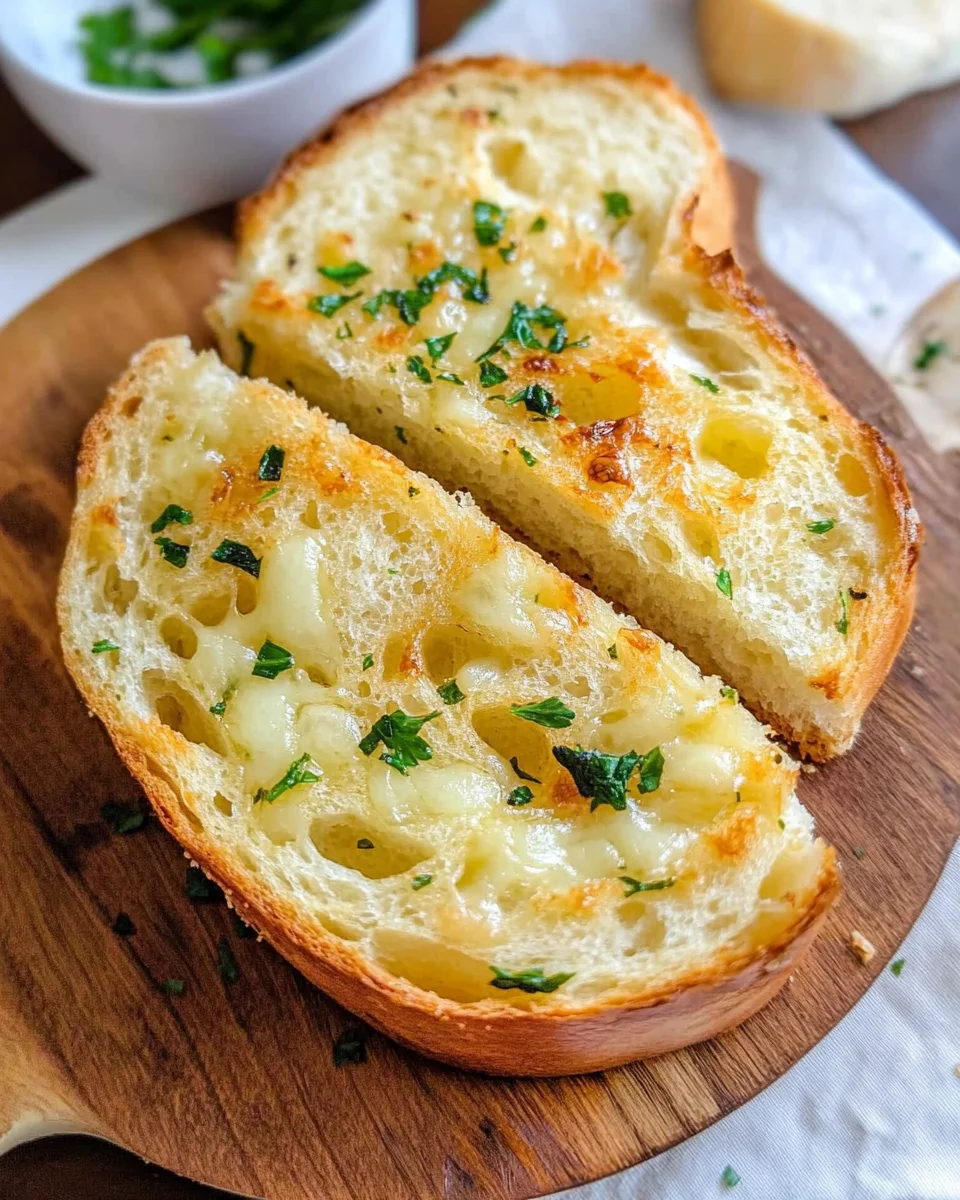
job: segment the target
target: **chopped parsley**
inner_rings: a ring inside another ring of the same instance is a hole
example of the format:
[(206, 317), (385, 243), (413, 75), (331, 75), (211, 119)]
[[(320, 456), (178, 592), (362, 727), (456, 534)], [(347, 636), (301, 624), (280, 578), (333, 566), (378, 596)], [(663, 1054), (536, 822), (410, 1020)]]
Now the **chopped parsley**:
[(733, 589), (732, 580), (728, 568), (722, 568), (717, 572), (716, 579), (716, 585), (719, 591), (728, 599), (732, 599)]
[(281, 478), (285, 457), (285, 450), (275, 445), (270, 445), (263, 453), (258, 466), (258, 480), (266, 482), (278, 482)]
[(902, 973), (905, 963), (905, 958), (901, 957), (892, 962), (890, 966), (890, 971), (894, 976), (899, 978)]
[(126, 937), (136, 934), (136, 928), (131, 918), (126, 912), (120, 911), (111, 926), (112, 931), (120, 936)]
[(413, 890), (419, 890), (427, 886), (432, 882), (433, 878), (432, 874), (421, 874), (413, 878), (412, 885)]
[(457, 374), (450, 372), (441, 372), (436, 375), (437, 380), (451, 383), (458, 386), (465, 386), (464, 382)]
[(934, 361), (948, 352), (948, 344), (943, 339), (935, 341), (925, 341), (913, 364), (917, 370), (924, 371), (928, 369)]
[(227, 704), (237, 690), (237, 685), (234, 681), (226, 689), (219, 700), (215, 704), (210, 707), (208, 711), (219, 718), (223, 716), (226, 710)]
[(620, 881), (624, 884), (624, 894), (626, 898), (638, 893), (662, 890), (673, 887), (677, 881), (672, 877), (651, 881), (639, 881), (627, 876), (619, 876)]
[(488, 388), (499, 385), (508, 379), (508, 373), (498, 365), (488, 360), (483, 360), (480, 366), (480, 383), (483, 388)]
[(853, 853), (858, 860), (862, 860), (866, 858), (867, 853), (865, 849), (861, 847), (856, 847), (853, 849)]
[(258, 651), (257, 658), (252, 670), (254, 676), (274, 680), (281, 672), (291, 669), (294, 665), (294, 657), (291, 652), (267, 638)]
[(531, 467), (537, 464), (538, 461), (535, 456), (524, 447), (519, 447), (518, 452), (527, 466)]
[(273, 485), (262, 493), (254, 503), (260, 504), (278, 494), (280, 489), (278, 485)]
[(148, 818), (148, 812), (136, 806), (122, 802), (108, 801), (101, 806), (100, 813), (104, 822), (111, 826), (114, 833), (119, 835), (132, 833), (144, 827)]
[(475, 235), (479, 244), (486, 247), (495, 246), (499, 241), (504, 231), (506, 225), (507, 215), (504, 209), (494, 203), (480, 200), (475, 202), (473, 206), (474, 226)]
[(259, 788), (254, 797), (254, 803), (264, 802), (272, 803), (288, 790), (300, 785), (317, 782), (320, 777), (315, 773), (307, 769), (306, 765), (310, 760), (310, 755), (306, 753), (292, 763), (282, 778), (271, 789)]
[(737, 690), (729, 686), (725, 685), (720, 687), (720, 694), (723, 699), (731, 702), (732, 703), (738, 703), (739, 697)]
[(846, 636), (848, 632), (849, 622), (849, 613), (847, 595), (842, 588), (839, 592), (841, 610), (841, 615), (836, 624), (836, 629), (841, 635)]
[(249, 574), (255, 578), (259, 578), (262, 559), (256, 557), (250, 549), (245, 545), (229, 539), (224, 539), (212, 553), (211, 558), (215, 561), (233, 566)]
[(422, 382), (428, 384), (432, 382), (432, 377), (430, 372), (424, 363), (421, 355), (416, 355), (407, 357), (406, 363), (407, 369), (417, 377)]
[(396, 709), (391, 713), (382, 715), (373, 725), (370, 732), (359, 742), (359, 748), (368, 757), (382, 741), (386, 751), (379, 758), (404, 775), (419, 763), (432, 758), (432, 749), (420, 735), (420, 731), (424, 724), (440, 715), (439, 709), (420, 717), (405, 714), (402, 710)]
[(188, 866), (186, 871), (185, 886), (185, 894), (191, 901), (203, 903), (218, 903), (224, 900), (224, 894), (221, 888), (213, 880), (209, 879), (199, 867), (193, 866)]
[(186, 526), (192, 524), (194, 518), (192, 512), (176, 504), (168, 504), (157, 518), (150, 525), (151, 533), (160, 534), (168, 525), (175, 523)]
[(330, 294), (313, 296), (307, 303), (308, 310), (329, 318), (333, 316), (345, 305), (359, 297), (363, 293), (359, 291), (351, 294)]
[(362, 310), (375, 319), (379, 316), (384, 305), (395, 307), (401, 320), (408, 325), (416, 325), (422, 311), (432, 300), (437, 290), (446, 282), (453, 282), (457, 284), (464, 299), (481, 304), (489, 303), (490, 297), (487, 270), (483, 270), (480, 276), (468, 268), (447, 261), (417, 281), (413, 289), (385, 289), (362, 305)]
[(322, 266), (317, 268), (320, 275), (332, 281), (342, 284), (347, 287), (351, 286), (360, 278), (371, 273), (371, 269), (354, 259), (347, 264), (340, 266)]
[(237, 937), (243, 940), (253, 939), (257, 938), (257, 931), (249, 925), (234, 911), (232, 915), (233, 920), (234, 932)]
[(365, 671), (373, 667), (374, 663), (374, 656), (371, 652), (363, 656), (362, 661), (362, 670)]
[(420, 494), (420, 489), (412, 485), (408, 487), (408, 495), (411, 499)]
[(405, 428), (401, 426), (395, 426), (394, 429), (398, 441), (405, 445), (407, 444), (407, 440)]
[(424, 343), (426, 347), (431, 360), (434, 363), (445, 354), (457, 335), (455, 332), (447, 335), (427, 338)]
[(741, 1182), (741, 1178), (731, 1165), (728, 1164), (721, 1174), (721, 1181), (726, 1187), (731, 1189), (735, 1187)]
[(340, 1034), (333, 1046), (333, 1057), (334, 1065), (338, 1068), (348, 1063), (361, 1064), (367, 1062), (366, 1045), (362, 1032), (354, 1028), (347, 1028)]
[(551, 697), (544, 700), (524, 705), (510, 705), (510, 712), (514, 715), (523, 719), (547, 728), (561, 729), (569, 727), (575, 719), (576, 714), (557, 697)]
[(243, 376), (249, 376), (256, 347), (254, 342), (247, 337), (241, 329), (237, 335), (241, 350), (241, 357), (240, 374)]
[(555, 400), (551, 392), (538, 383), (531, 383), (513, 395), (505, 399), (505, 403), (509, 406), (522, 402), (527, 411), (549, 418), (556, 418), (560, 412), (560, 406)]
[(559, 987), (573, 977), (573, 973), (559, 973), (549, 976), (545, 976), (542, 968), (533, 968), (515, 972), (505, 971), (491, 964), (490, 968), (495, 977), (489, 981), (490, 986), (503, 990), (512, 990), (517, 989), (529, 994), (540, 993), (552, 993)]
[(161, 983), (160, 990), (164, 995), (180, 997), (184, 995), (186, 987), (184, 979), (168, 978)]
[(642, 756), (632, 751), (620, 756), (577, 747), (555, 746), (552, 750), (555, 759), (569, 771), (580, 794), (585, 798), (591, 799), (591, 812), (602, 804), (609, 804), (614, 810), (621, 811), (627, 808), (626, 791), (628, 782), (635, 768), (640, 767), (639, 790), (642, 794), (654, 791), (659, 787), (664, 761), (660, 747), (655, 747)]
[(371, 850), (375, 848), (374, 843), (369, 838), (363, 837), (358, 839), (356, 844), (357, 848), (363, 850)]
[(218, 971), (224, 983), (233, 984), (239, 977), (239, 970), (228, 939), (225, 935), (221, 935), (217, 944), (218, 954), (217, 961)]
[(714, 394), (720, 393), (720, 388), (713, 380), (708, 377), (697, 375), (690, 372), (690, 378), (695, 382), (709, 391)]
[[(527, 349), (546, 349), (558, 354), (567, 344), (566, 318), (556, 310), (546, 304), (533, 308), (516, 300), (512, 307), (506, 328), (495, 341), (476, 361), (481, 362), (499, 352), (509, 343), (516, 342)], [(539, 339), (534, 330), (535, 326), (554, 332), (546, 348)]]
[(337, 328), (335, 337), (339, 340), (345, 340), (353, 337), (353, 333), (352, 328), (349, 323), (345, 321), (342, 325)]
[(830, 518), (809, 522), (806, 526), (807, 531), (813, 534), (823, 535), (831, 531), (834, 527), (836, 523), (835, 519)]
[(92, 648), (92, 653), (97, 654), (114, 651), (119, 651), (119, 645), (108, 639), (101, 639), (93, 643)]
[(512, 241), (508, 246), (498, 248), (498, 254), (504, 263), (510, 263), (516, 258), (518, 250), (518, 244)]
[(778, 818), (778, 825), (781, 831), (786, 831), (786, 824), (783, 818)]
[(436, 689), (438, 694), (445, 705), (451, 705), (463, 701), (466, 697), (457, 684), (455, 679), (449, 679)]
[(618, 660), (618, 649), (616, 644), (614, 643), (607, 648), (607, 652), (609, 656), (612, 660)]
[(541, 784), (541, 780), (527, 773), (519, 767), (518, 756), (512, 756), (509, 761), (512, 768), (517, 777), (524, 780)]
[(525, 785), (521, 785), (511, 791), (507, 797), (507, 804), (512, 807), (520, 807), (529, 804), (533, 798), (533, 794), (531, 789)]
[(544, 231), (547, 227), (547, 219), (542, 215), (538, 215), (534, 220), (530, 226), (530, 232), (535, 233)]
[(624, 193), (618, 191), (602, 192), (607, 215), (616, 219), (625, 219), (633, 214), (629, 199)]
[(175, 567), (181, 569), (186, 566), (190, 548), (189, 545), (177, 543), (167, 537), (159, 537), (154, 540), (154, 544), (160, 548), (161, 556), (166, 562)]

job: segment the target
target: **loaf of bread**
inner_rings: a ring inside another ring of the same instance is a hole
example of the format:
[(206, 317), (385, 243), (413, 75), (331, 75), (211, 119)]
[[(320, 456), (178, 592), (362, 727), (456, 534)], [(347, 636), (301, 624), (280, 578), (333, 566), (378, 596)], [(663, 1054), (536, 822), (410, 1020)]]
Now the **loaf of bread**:
[(484, 1071), (545, 1075), (598, 1069), (708, 1037), (751, 1014), (776, 991), (812, 939), (838, 888), (833, 852), (819, 840), (793, 792), (798, 770), (729, 689), (499, 530), (463, 495), (452, 495), (275, 386), (239, 378), (210, 351), (196, 356), (185, 339), (171, 339), (141, 351), (84, 434), (77, 500), (57, 603), (67, 668), (166, 826), (248, 922), (317, 985), (373, 1025), (428, 1055)]
[(853, 117), (896, 102), (911, 94), (960, 80), (960, 2), (949, 0), (699, 0), (699, 33), (705, 65), (715, 89), (729, 99), (823, 111), (836, 116)]
[(645, 69), (599, 64), (546, 67), (500, 59), (428, 66), (382, 98), (352, 112), (292, 157), (271, 185), (241, 210), (237, 272), (209, 313), (227, 362), (296, 388), (301, 395), (451, 488), (464, 488), (573, 575), (588, 575), (598, 591), (737, 688), (752, 710), (814, 758), (826, 758), (850, 745), (863, 711), (887, 672), (912, 615), (918, 525), (898, 463), (874, 430), (855, 421), (830, 394), (745, 281), (729, 253), (706, 254), (729, 243), (730, 201), (718, 146), (702, 115), (671, 83)]

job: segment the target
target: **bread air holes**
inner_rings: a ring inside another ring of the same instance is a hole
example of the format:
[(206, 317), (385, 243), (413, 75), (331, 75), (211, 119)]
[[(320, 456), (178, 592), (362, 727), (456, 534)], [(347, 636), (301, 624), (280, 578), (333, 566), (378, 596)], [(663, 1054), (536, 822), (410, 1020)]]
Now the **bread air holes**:
[(119, 615), (124, 615), (139, 591), (139, 584), (134, 580), (127, 580), (122, 577), (115, 563), (111, 563), (107, 568), (104, 579), (103, 594), (106, 601), (113, 610)]
[(190, 615), (201, 624), (208, 627), (217, 626), (225, 620), (233, 604), (233, 595), (229, 590), (217, 593), (210, 593), (202, 595), (191, 604)]
[(772, 431), (765, 423), (755, 418), (746, 416), (717, 415), (709, 419), (704, 426), (699, 439), (699, 453), (704, 458), (718, 463), (733, 473), (745, 479), (761, 478), (767, 472), (769, 465), (768, 459), (772, 438)]
[[(457, 677), (467, 664), (489, 664), (489, 672), (475, 672), (474, 687), (489, 675), (491, 681), (502, 671), (507, 669), (509, 662), (494, 646), (480, 635), (454, 623), (431, 626), (421, 638), (420, 650), (423, 667), (430, 680), (437, 685)], [(461, 683), (461, 689), (467, 690), (465, 683)]]
[(389, 511), (382, 514), (381, 519), (385, 532), (396, 541), (402, 544), (409, 543), (413, 537), (413, 532), (406, 517), (395, 512)]
[(318, 506), (316, 500), (311, 500), (300, 516), (301, 523), (310, 528), (316, 530), (321, 529), (321, 523)]
[(372, 948), (377, 961), (387, 970), (417, 987), (454, 1001), (468, 1003), (483, 999), (513, 999), (523, 996), (520, 992), (496, 992), (489, 985), (491, 974), (487, 961), (440, 944), (426, 937), (397, 930), (381, 929), (375, 931), (372, 940)]
[(310, 825), (309, 838), (322, 857), (371, 879), (381, 879), (405, 873), (434, 854), (433, 847), (412, 837), (399, 829), (385, 830), (358, 816), (317, 817)]
[(205, 745), (219, 755), (224, 756), (226, 751), (223, 735), (216, 720), (190, 693), (158, 672), (148, 671), (143, 674), (144, 690), (162, 724), (181, 735), (192, 743)]
[(254, 611), (257, 605), (259, 597), (257, 582), (250, 575), (238, 573), (238, 577), (235, 582), (236, 589), (235, 596), (235, 606), (238, 613), (242, 615), (248, 614)]
[(870, 490), (870, 478), (862, 463), (851, 454), (843, 454), (837, 464), (837, 477), (848, 494), (855, 497), (866, 496)]
[[(551, 751), (551, 742), (544, 728), (515, 716), (505, 705), (478, 709), (472, 716), (473, 728), (482, 741), (501, 757), (506, 765), (514, 758), (525, 775), (531, 775), (545, 784), (558, 772)], [(538, 784), (522, 780), (518, 775), (510, 786), (519, 786), (523, 781), (532, 788), (536, 797), (539, 790)], [(508, 766), (512, 778), (512, 768)]]
[(721, 558), (720, 546), (716, 531), (710, 521), (701, 517), (692, 516), (684, 519), (681, 526), (684, 538), (692, 552), (702, 559), (709, 559), (715, 562), (719, 562)]
[(195, 655), (198, 647), (198, 640), (194, 629), (181, 617), (177, 615), (172, 615), (165, 618), (160, 624), (160, 634), (167, 647), (173, 654), (182, 659), (189, 660)]
[[(579, 426), (590, 426), (600, 421), (614, 421), (639, 413), (643, 397), (643, 390), (636, 380), (626, 373), (618, 371), (597, 381), (592, 374), (579, 373), (567, 382), (560, 397), (563, 415)], [(617, 465), (615, 447), (610, 445), (610, 467), (605, 471), (597, 467), (593, 472), (594, 482), (627, 482), (619, 477), (623, 474), (622, 467)], [(604, 369), (596, 364), (591, 369), (596, 373)]]
[(486, 148), (491, 171), (496, 176), (512, 190), (538, 198), (542, 183), (543, 173), (527, 143), (516, 138), (497, 138), (490, 141)]

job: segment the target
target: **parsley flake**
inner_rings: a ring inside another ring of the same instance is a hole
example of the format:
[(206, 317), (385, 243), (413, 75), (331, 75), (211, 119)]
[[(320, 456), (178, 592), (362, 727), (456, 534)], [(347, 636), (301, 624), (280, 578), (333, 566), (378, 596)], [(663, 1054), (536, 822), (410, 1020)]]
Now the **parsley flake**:
[(231, 984), (237, 981), (240, 973), (228, 939), (225, 935), (221, 935), (217, 943), (218, 951), (217, 965), (220, 976), (224, 983)]
[(352, 328), (349, 323), (345, 321), (342, 325), (337, 328), (335, 337), (339, 340), (345, 340), (353, 337), (353, 333)]
[(271, 789), (259, 788), (254, 797), (254, 803), (266, 802), (270, 804), (287, 791), (299, 785), (317, 782), (320, 777), (315, 773), (307, 769), (306, 765), (310, 760), (310, 755), (306, 753), (292, 763), (282, 778)]
[(181, 997), (185, 994), (186, 986), (184, 979), (168, 978), (161, 983), (160, 990), (164, 995)]
[(716, 579), (716, 585), (719, 591), (728, 599), (732, 599), (733, 589), (732, 580), (728, 568), (722, 568), (717, 572)]
[(928, 370), (934, 361), (948, 352), (948, 344), (943, 339), (935, 341), (925, 341), (913, 364), (916, 369), (922, 371)]
[(856, 847), (853, 849), (853, 853), (858, 860), (862, 860), (866, 858), (867, 852), (863, 847)]
[(382, 741), (386, 751), (379, 758), (404, 775), (419, 763), (432, 758), (432, 749), (419, 734), (423, 724), (440, 716), (439, 709), (419, 717), (406, 714), (398, 708), (391, 713), (382, 715), (373, 725), (370, 731), (359, 743), (359, 748), (368, 757)]
[(618, 649), (616, 644), (614, 643), (607, 648), (607, 652), (609, 657), (613, 660), (618, 660)]
[(270, 445), (263, 453), (258, 466), (258, 480), (266, 482), (278, 482), (281, 478), (285, 457), (285, 450), (275, 445)]
[(480, 366), (480, 383), (483, 388), (488, 388), (499, 385), (508, 379), (508, 373), (502, 368), (496, 364), (488, 360), (484, 360)]
[(720, 694), (723, 699), (733, 703), (737, 703), (739, 699), (738, 691), (730, 686), (725, 685), (720, 687)]
[(249, 574), (255, 578), (259, 578), (261, 562), (247, 546), (229, 539), (224, 539), (212, 553), (211, 558), (215, 561), (233, 566)]
[(576, 714), (557, 697), (551, 697), (544, 700), (524, 705), (510, 705), (510, 712), (516, 716), (547, 728), (561, 729), (569, 727), (575, 719)]
[(840, 635), (847, 636), (849, 625), (849, 609), (847, 595), (842, 588), (839, 592), (841, 610), (841, 616), (837, 621), (835, 626)]
[(373, 667), (374, 663), (374, 656), (371, 652), (363, 656), (362, 661), (362, 670), (365, 671)]
[(425, 343), (431, 361), (435, 363), (438, 359), (444, 355), (454, 340), (457, 335), (455, 332), (442, 336), (432, 337), (425, 339)]
[(405, 428), (401, 426), (395, 426), (394, 429), (397, 439), (404, 445), (408, 444), (406, 434)]
[(535, 326), (554, 332), (546, 348), (555, 353), (562, 351), (567, 344), (566, 318), (556, 310), (546, 304), (533, 308), (516, 300), (512, 307), (506, 328), (496, 340), (476, 361), (481, 362), (501, 351), (509, 343), (516, 342), (526, 349), (545, 349), (534, 331)]
[(664, 761), (660, 747), (655, 747), (642, 756), (633, 751), (620, 756), (576, 747), (557, 746), (552, 749), (553, 757), (569, 771), (580, 794), (585, 798), (591, 799), (591, 812), (602, 804), (609, 804), (616, 811), (627, 809), (626, 788), (634, 769), (640, 767), (639, 791), (643, 794), (656, 790), (660, 784)]
[(280, 489), (278, 485), (274, 485), (267, 489), (259, 496), (255, 502), (257, 504), (262, 503), (271, 498), (279, 493)]
[(356, 844), (357, 849), (366, 850), (371, 850), (375, 848), (373, 841), (363, 836), (362, 838), (358, 839)]
[(165, 537), (154, 538), (154, 544), (160, 547), (161, 556), (166, 562), (175, 567), (181, 569), (186, 566), (190, 548), (188, 545), (176, 543), (172, 539)]
[(823, 535), (831, 531), (837, 522), (832, 518), (828, 518), (807, 523), (806, 530), (812, 534)]
[(258, 651), (257, 658), (252, 670), (254, 676), (274, 680), (281, 672), (291, 669), (294, 665), (294, 658), (291, 652), (267, 638)]
[(243, 940), (256, 939), (258, 935), (256, 930), (249, 925), (234, 911), (232, 915), (235, 936)]
[(673, 887), (677, 881), (672, 877), (651, 881), (639, 881), (627, 876), (619, 876), (620, 881), (624, 884), (624, 894), (626, 898), (638, 893), (663, 890)]
[(254, 342), (248, 338), (241, 329), (237, 334), (238, 339), (241, 349), (241, 358), (240, 373), (242, 376), (249, 377), (253, 359), (256, 347)]
[(371, 273), (371, 269), (358, 261), (354, 260), (342, 266), (322, 266), (317, 268), (320, 275), (330, 280), (348, 287), (354, 284), (360, 278)]
[(420, 279), (412, 289), (385, 289), (362, 305), (362, 310), (374, 319), (378, 319), (385, 304), (395, 307), (402, 322), (411, 326), (416, 324), (422, 311), (432, 300), (437, 290), (446, 282), (457, 283), (464, 300), (484, 304), (489, 302), (490, 297), (487, 271), (485, 267), (479, 277), (469, 268), (447, 261)]
[(527, 411), (549, 418), (556, 418), (560, 412), (560, 406), (555, 400), (553, 394), (539, 383), (531, 383), (513, 395), (505, 399), (505, 403), (509, 406), (522, 402)]
[(518, 452), (527, 466), (531, 467), (537, 464), (538, 461), (535, 456), (524, 447), (519, 447)]
[(503, 990), (520, 990), (525, 993), (552, 993), (559, 987), (573, 977), (574, 973), (559, 973), (549, 976), (545, 976), (542, 968), (533, 968), (516, 972), (506, 971), (491, 964), (490, 968), (495, 977), (489, 981), (490, 986)]
[(406, 361), (407, 369), (417, 377), (422, 382), (428, 384), (432, 382), (432, 377), (421, 356), (418, 355), (414, 356), (409, 356)]
[(451, 383), (457, 386), (465, 386), (464, 382), (457, 374), (450, 372), (441, 372), (436, 375), (437, 380)]
[(193, 866), (188, 866), (186, 871), (185, 884), (185, 895), (192, 901), (202, 903), (218, 903), (224, 900), (224, 894), (221, 888), (213, 880), (209, 879), (199, 867)]
[(507, 805), (513, 807), (521, 807), (530, 803), (533, 799), (533, 794), (531, 789), (525, 785), (521, 785), (511, 791), (507, 797)]
[(714, 394), (719, 394), (720, 388), (713, 380), (707, 377), (690, 373), (690, 378), (695, 382), (709, 391)]
[(467, 697), (459, 687), (455, 679), (450, 679), (435, 689), (445, 705), (452, 705), (463, 701)]
[(547, 227), (547, 219), (542, 215), (538, 215), (530, 225), (530, 232), (535, 233), (544, 231)]
[(219, 700), (215, 704), (210, 707), (208, 711), (219, 718), (223, 716), (226, 710), (227, 704), (237, 690), (237, 686), (236, 682), (232, 682), (226, 689)]
[(348, 1063), (359, 1064), (367, 1062), (366, 1045), (362, 1032), (354, 1028), (344, 1030), (339, 1036), (333, 1046), (333, 1057), (334, 1065), (338, 1068)]
[(432, 874), (421, 874), (413, 878), (412, 885), (413, 890), (419, 890), (427, 886), (432, 882), (433, 878)]
[(118, 935), (124, 937), (133, 936), (136, 932), (136, 928), (130, 916), (126, 912), (120, 911), (111, 926), (112, 931)]
[(122, 802), (108, 801), (101, 806), (100, 813), (103, 820), (112, 827), (113, 832), (118, 835), (124, 835), (142, 829), (148, 820), (148, 812), (136, 806)]
[(542, 781), (526, 772), (520, 768), (517, 756), (512, 756), (509, 761), (512, 768), (517, 777), (524, 780), (540, 784)]
[(607, 215), (616, 219), (625, 219), (633, 214), (629, 199), (624, 193), (618, 191), (602, 192)]
[(151, 533), (160, 534), (168, 525), (175, 523), (186, 526), (192, 524), (194, 518), (192, 512), (176, 504), (168, 504), (157, 518), (150, 525)]
[(330, 318), (344, 306), (363, 294), (359, 291), (351, 294), (330, 294), (313, 296), (307, 303), (308, 310)]
[(892, 962), (890, 966), (890, 971), (895, 977), (899, 978), (902, 973), (905, 963), (905, 958), (901, 957)]
[(519, 248), (517, 242), (511, 242), (508, 246), (498, 248), (498, 254), (504, 263), (509, 263), (515, 260)]
[(502, 208), (494, 203), (480, 200), (474, 203), (473, 208), (475, 236), (479, 244), (486, 247), (495, 246), (499, 241), (505, 229), (507, 214)]
[(412, 485), (408, 487), (408, 497), (412, 498), (420, 494), (420, 489)]
[(92, 648), (92, 653), (98, 654), (115, 651), (119, 651), (119, 645), (108, 639), (101, 639), (93, 643)]
[(721, 1175), (721, 1181), (725, 1187), (731, 1189), (735, 1187), (741, 1182), (741, 1178), (731, 1165), (727, 1165), (724, 1169)]

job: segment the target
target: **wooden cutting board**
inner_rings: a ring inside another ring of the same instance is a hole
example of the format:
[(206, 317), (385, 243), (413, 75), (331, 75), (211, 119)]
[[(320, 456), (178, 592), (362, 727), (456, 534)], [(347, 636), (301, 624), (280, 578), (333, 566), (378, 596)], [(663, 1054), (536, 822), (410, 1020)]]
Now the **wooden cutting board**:
[[(957, 587), (960, 576), (960, 459), (939, 457), (924, 445), (888, 387), (842, 336), (757, 262), (751, 236), (756, 181), (739, 169), (735, 176), (742, 214), (741, 253), (751, 275), (851, 410), (877, 425), (902, 456), (926, 529), (917, 619), (893, 672), (872, 708), (852, 754), (801, 779), (800, 795), (842, 857), (845, 892), (806, 964), (772, 1005), (739, 1029), (710, 1043), (597, 1076), (527, 1081), (482, 1078), (437, 1065), (370, 1034), (367, 1063), (334, 1069), (330, 1047), (350, 1019), (262, 943), (238, 939), (225, 906), (192, 904), (184, 894), (185, 860), (156, 822), (133, 834), (115, 837), (98, 815), (104, 801), (139, 799), (99, 723), (88, 717), (61, 664), (53, 594), (72, 503), (74, 462), (81, 430), (131, 353), (150, 338), (187, 331), (197, 345), (209, 341), (199, 312), (230, 264), (229, 215), (219, 212), (185, 220), (118, 250), (64, 282), (0, 332), (0, 1019), (0, 1132), (8, 1141), (65, 1125), (101, 1134), (181, 1174), (269, 1198), (516, 1200), (585, 1182), (638, 1162), (702, 1129), (774, 1081), (838, 1022), (885, 967), (931, 891), (957, 834), (960, 812), (960, 646)], [(226, 987), (216, 969), (217, 938), (229, 935), (241, 977)], [(877, 945), (872, 966), (859, 966), (847, 944), (854, 927)], [(109, 928), (119, 909), (130, 914), (137, 933), (122, 939)], [(170, 976), (188, 981), (182, 998), (160, 995), (159, 984)]]

